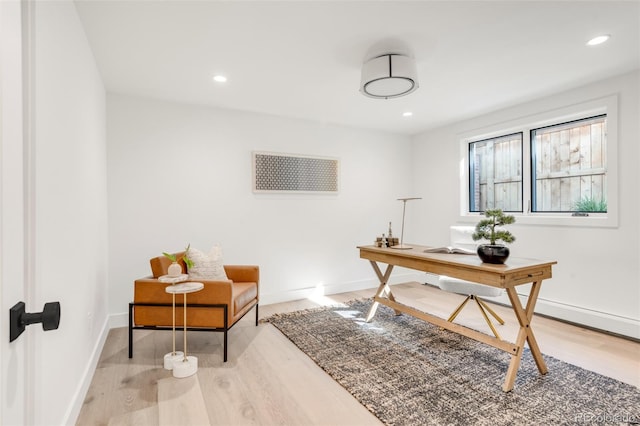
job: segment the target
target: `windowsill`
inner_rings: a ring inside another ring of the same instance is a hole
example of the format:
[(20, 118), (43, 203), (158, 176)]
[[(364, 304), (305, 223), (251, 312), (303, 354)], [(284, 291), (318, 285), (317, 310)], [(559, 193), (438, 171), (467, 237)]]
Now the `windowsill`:
[[(610, 213), (606, 216), (599, 214), (593, 213), (586, 217), (577, 217), (573, 216), (569, 213), (563, 214), (521, 214), (508, 212), (512, 215), (516, 217), (516, 223), (525, 225), (544, 226), (560, 226), (573, 227), (596, 228), (617, 228), (618, 224), (617, 217)], [(480, 217), (484, 217), (483, 213), (468, 213), (460, 216), (458, 220), (462, 223), (477, 223)]]

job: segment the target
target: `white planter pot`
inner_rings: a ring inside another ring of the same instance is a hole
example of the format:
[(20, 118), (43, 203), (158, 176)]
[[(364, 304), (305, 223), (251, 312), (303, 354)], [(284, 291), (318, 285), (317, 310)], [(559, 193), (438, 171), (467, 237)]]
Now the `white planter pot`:
[(170, 277), (174, 277), (178, 276), (182, 274), (182, 269), (181, 265), (176, 262), (173, 262), (168, 268), (168, 274)]

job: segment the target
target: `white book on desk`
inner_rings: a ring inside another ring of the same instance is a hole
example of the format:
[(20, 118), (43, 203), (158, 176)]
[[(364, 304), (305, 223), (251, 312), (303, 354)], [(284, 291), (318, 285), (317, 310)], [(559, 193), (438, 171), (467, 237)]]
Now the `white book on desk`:
[(426, 249), (423, 251), (426, 253), (439, 253), (458, 254), (471, 255), (476, 254), (476, 251), (458, 247), (453, 247), (450, 246), (446, 247), (438, 247)]

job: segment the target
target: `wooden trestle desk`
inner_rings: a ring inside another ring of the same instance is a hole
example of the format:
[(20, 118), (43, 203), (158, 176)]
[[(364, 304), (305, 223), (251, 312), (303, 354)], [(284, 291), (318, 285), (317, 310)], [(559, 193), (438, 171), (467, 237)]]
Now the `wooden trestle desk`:
[[(368, 246), (359, 246), (360, 258), (369, 260), (380, 282), (374, 297), (374, 301), (367, 316), (367, 322), (372, 319), (379, 304), (393, 308), (397, 315), (405, 313), (510, 353), (512, 357), (503, 386), (505, 392), (512, 391), (526, 340), (540, 373), (545, 375), (548, 371), (537, 343), (530, 323), (541, 286), (542, 281), (552, 277), (552, 266), (558, 262), (510, 257), (505, 265), (484, 264), (477, 256), (434, 253), (424, 253), (425, 246), (409, 245), (413, 248), (406, 250)], [(505, 289), (520, 327), (515, 343), (508, 342), (472, 329), (453, 323), (441, 318), (397, 302), (387, 283), (394, 266), (398, 266), (457, 278)], [(517, 285), (533, 283), (524, 309), (515, 289)], [(381, 272), (377, 262), (387, 264), (385, 272)]]

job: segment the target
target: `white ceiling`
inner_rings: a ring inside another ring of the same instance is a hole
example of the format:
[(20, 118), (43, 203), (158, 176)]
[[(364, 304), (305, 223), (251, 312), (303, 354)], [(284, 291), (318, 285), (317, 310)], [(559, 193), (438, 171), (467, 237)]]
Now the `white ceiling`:
[[(640, 68), (640, 1), (551, 1), (300, 1), (123, 1), (79, 0), (75, 3), (108, 91), (237, 110), (257, 112), (411, 135), (432, 128)], [(391, 52), (412, 54), (417, 62), (420, 89), (405, 97), (387, 100), (371, 99), (359, 93), (361, 63), (372, 55)], [(609, 43), (588, 48), (585, 41), (601, 33), (612, 34)], [(215, 73), (223, 73), (230, 79), (223, 85), (211, 81)], [(402, 117), (403, 111), (413, 111), (413, 117)]]

